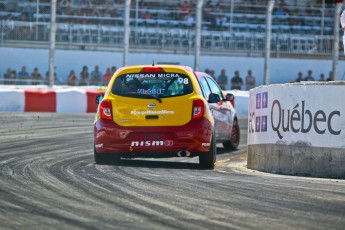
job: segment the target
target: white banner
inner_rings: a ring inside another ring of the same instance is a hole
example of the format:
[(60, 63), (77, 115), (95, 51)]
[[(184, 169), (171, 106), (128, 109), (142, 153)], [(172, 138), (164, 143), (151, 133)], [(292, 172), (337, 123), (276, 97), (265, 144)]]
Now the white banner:
[(324, 147), (345, 148), (345, 85), (337, 85), (288, 84), (284, 85), (272, 85), (259, 87), (250, 91), (249, 101), (248, 122), (248, 145), (259, 144), (284, 144), (289, 145), (300, 144), (318, 147)]

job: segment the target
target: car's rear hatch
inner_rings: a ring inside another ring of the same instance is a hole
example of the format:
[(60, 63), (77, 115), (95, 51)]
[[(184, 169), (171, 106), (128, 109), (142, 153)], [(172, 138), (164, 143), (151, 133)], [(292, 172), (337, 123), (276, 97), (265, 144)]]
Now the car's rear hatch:
[(180, 67), (153, 67), (140, 67), (128, 69), (119, 73), (116, 77), (113, 84), (111, 97), (113, 116), (114, 122), (122, 126), (180, 126), (186, 124), (191, 120), (192, 114), (193, 101), (195, 97), (194, 89), (193, 85), (195, 81), (192, 72)]

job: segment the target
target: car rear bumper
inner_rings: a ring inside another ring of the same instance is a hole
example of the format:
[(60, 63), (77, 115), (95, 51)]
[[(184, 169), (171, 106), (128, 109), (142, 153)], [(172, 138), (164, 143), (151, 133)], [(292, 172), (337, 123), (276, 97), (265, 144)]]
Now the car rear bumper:
[(191, 153), (191, 156), (196, 155), (201, 152), (207, 152), (209, 151), (213, 130), (213, 125), (207, 118), (200, 118), (198, 119), (194, 119), (185, 125), (181, 126), (163, 127), (127, 127), (118, 125), (112, 121), (101, 119), (96, 121), (94, 125), (94, 141), (96, 153), (113, 153), (126, 155), (130, 154), (135, 155), (139, 153), (148, 154), (153, 157), (161, 157), (161, 155), (175, 155), (182, 150), (186, 150)]

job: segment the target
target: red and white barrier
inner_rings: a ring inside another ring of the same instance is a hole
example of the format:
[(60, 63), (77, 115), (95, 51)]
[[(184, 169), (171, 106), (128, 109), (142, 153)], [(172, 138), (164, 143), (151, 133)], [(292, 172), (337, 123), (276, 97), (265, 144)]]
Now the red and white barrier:
[[(48, 112), (71, 113), (76, 113), (95, 112), (98, 106), (95, 102), (96, 96), (104, 93), (105, 88), (100, 88), (96, 86), (79, 87), (55, 86), (52, 90), (46, 86), (30, 86), (0, 86), (0, 112)], [(249, 91), (230, 90), (232, 91), (225, 91), (234, 94), (235, 98), (235, 108), (239, 116), (247, 116), (248, 112), (248, 103)], [(14, 87), (22, 87), (19, 89)]]
[(75, 113), (96, 112), (97, 108), (97, 105), (95, 101), (97, 96), (104, 93), (104, 91), (90, 90), (77, 88), (45, 89), (12, 89), (6, 88), (4, 89), (0, 89), (0, 111), (7, 112), (57, 112), (66, 113), (71, 112)]

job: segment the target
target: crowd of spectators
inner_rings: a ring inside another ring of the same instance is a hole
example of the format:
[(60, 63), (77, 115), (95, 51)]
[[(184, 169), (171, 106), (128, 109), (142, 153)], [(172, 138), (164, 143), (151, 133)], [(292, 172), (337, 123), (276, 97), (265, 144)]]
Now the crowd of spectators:
[[(77, 75), (74, 70), (71, 70), (68, 76), (65, 79), (67, 80), (61, 80), (57, 75), (55, 71), (54, 76), (54, 84), (58, 85), (62, 84), (66, 84), (70, 86), (86, 86), (91, 85), (102, 86), (106, 86), (113, 75), (117, 69), (115, 66), (109, 67), (106, 70), (104, 75), (97, 64), (90, 73), (87, 66), (83, 66), (79, 74)], [(2, 80), (0, 77), (0, 84), (13, 85), (34, 85), (49, 84), (49, 71), (45, 72), (44, 78), (36, 66), (30, 74), (26, 66), (22, 66), (20, 70), (18, 71), (8, 68), (4, 74)]]
[[(215, 79), (222, 90), (229, 90), (227, 89), (236, 90), (249, 90), (255, 87), (256, 87), (256, 79), (252, 74), (252, 70), (248, 70), (247, 75), (245, 78), (245, 82), (240, 76), (240, 73), (237, 69), (234, 73), (234, 76), (230, 79), (227, 75), (225, 69), (222, 69), (218, 77), (216, 77), (215, 72), (214, 70), (205, 69), (205, 73), (209, 74), (213, 79)], [(229, 85), (230, 87), (227, 86)]]
[[(86, 86), (90, 85), (103, 86), (107, 86), (109, 81), (117, 69), (115, 66), (107, 67), (103, 74), (98, 65), (94, 66), (93, 70), (90, 72), (88, 66), (84, 65), (81, 69), (79, 75), (73, 69), (62, 81), (54, 72), (54, 84), (58, 85), (60, 84), (72, 86)], [(249, 69), (244, 79), (240, 75), (239, 71), (235, 69), (233, 77), (229, 78), (226, 73), (226, 69), (221, 69), (220, 74), (217, 76), (214, 70), (210, 69), (205, 69), (205, 72), (213, 78), (223, 90), (249, 90), (256, 87), (256, 77), (253, 76), (252, 71)], [(47, 71), (44, 76), (42, 75), (37, 67), (33, 68), (31, 73), (27, 70), (26, 66), (22, 66), (18, 73), (16, 70), (8, 68), (4, 74), (2, 80), (0, 77), (0, 84), (15, 85), (34, 85), (49, 84), (49, 72)], [(302, 72), (298, 72), (296, 80), (289, 82), (316, 81), (332, 81), (332, 71), (330, 71), (327, 80), (322, 72), (318, 80), (314, 78), (312, 70), (308, 70), (306, 75), (304, 77)]]
[(311, 81), (332, 81), (333, 79), (333, 71), (330, 71), (329, 74), (328, 78), (326, 80), (324, 73), (321, 73), (319, 79), (315, 79), (313, 76), (313, 74), (312, 70), (308, 70), (307, 73), (307, 74), (304, 78), (302, 72), (298, 72), (297, 77), (294, 82)]
[[(97, 24), (109, 24), (114, 25), (119, 24), (123, 24), (124, 8), (124, 0), (75, 0), (73, 1), (63, 0), (58, 2), (57, 9), (57, 22), (84, 24), (86, 23)], [(175, 25), (188, 27), (193, 26), (195, 22), (195, 9), (196, 1), (170, 1), (138, 0), (138, 12), (136, 11), (137, 1), (131, 1), (131, 18), (137, 18), (142, 20), (157, 19), (175, 20), (182, 22)], [(305, 7), (291, 3), (288, 3), (284, 0), (278, 0), (275, 5), (274, 12), (274, 16), (289, 16), (288, 21), (288, 25), (304, 25), (304, 16), (321, 16), (321, 0), (310, 0)], [(224, 29), (229, 25), (230, 1), (218, 0), (208, 0), (204, 2), (203, 11), (203, 16), (204, 28), (215, 29)], [(37, 17), (37, 10), (35, 6), (36, 1), (28, 1), (9, 0), (5, 1), (0, 1), (0, 11), (5, 13), (0, 16), (9, 21), (13, 20), (26, 21), (36, 21)], [(267, 0), (236, 0), (233, 13), (260, 14), (265, 14), (266, 10)], [(44, 16), (39, 17), (40, 21), (50, 21), (50, 1), (46, 0), (40, 0), (39, 14)], [(325, 16), (332, 16), (334, 9), (326, 6)], [(26, 3), (34, 4), (29, 8)], [(253, 24), (249, 20), (248, 24)]]

